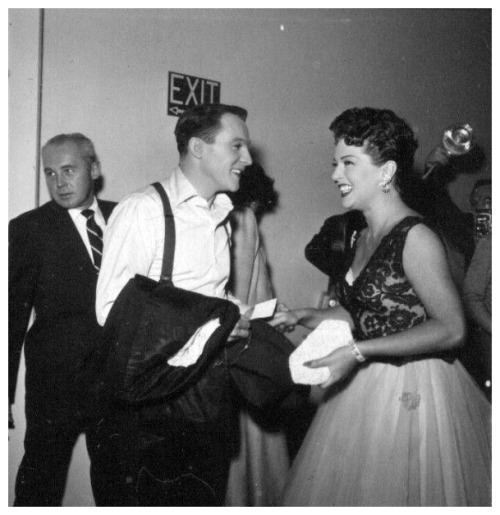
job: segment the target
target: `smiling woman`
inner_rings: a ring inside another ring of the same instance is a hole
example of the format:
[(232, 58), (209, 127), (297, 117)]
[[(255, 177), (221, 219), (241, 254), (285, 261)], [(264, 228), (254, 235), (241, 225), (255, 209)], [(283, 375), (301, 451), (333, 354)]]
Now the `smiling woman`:
[(271, 325), (291, 329), (298, 323), (313, 330), (325, 319), (348, 321), (352, 330), (353, 341), (308, 364), (311, 368), (328, 368), (330, 375), (322, 386), (328, 390), (293, 465), (285, 490), (285, 506), (481, 506), (491, 504), (491, 405), (456, 358), (456, 352), (465, 338), (465, 320), (459, 296), (451, 277), (442, 243), (426, 221), (402, 200), (411, 183), (413, 159), (417, 144), (410, 126), (391, 111), (371, 108), (354, 108), (343, 113), (331, 124), (335, 142), (333, 179), (341, 189), (343, 206), (350, 210), (360, 210), (366, 219), (367, 227), (354, 233), (349, 271), (335, 280), (335, 288), (340, 305), (324, 309), (307, 308), (278, 312)]
[(343, 207), (350, 209), (358, 209), (362, 210), (367, 201), (371, 200), (374, 195), (383, 194), (377, 186), (385, 175), (392, 172), (386, 171), (387, 165), (382, 166), (378, 166), (373, 163), (371, 156), (366, 153), (363, 147), (355, 147), (346, 145), (343, 139), (336, 144), (333, 164), (334, 170), (332, 178), (340, 189)]

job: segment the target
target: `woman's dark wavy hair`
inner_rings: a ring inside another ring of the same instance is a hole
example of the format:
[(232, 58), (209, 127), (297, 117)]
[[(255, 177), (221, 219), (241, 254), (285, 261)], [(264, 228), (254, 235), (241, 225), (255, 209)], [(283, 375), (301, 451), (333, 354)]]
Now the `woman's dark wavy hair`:
[(343, 139), (346, 145), (365, 146), (365, 151), (371, 158), (374, 164), (379, 166), (390, 160), (394, 160), (398, 168), (392, 182), (403, 198), (414, 188), (416, 176), (413, 171), (414, 157), (418, 144), (413, 131), (406, 121), (398, 116), (391, 110), (366, 107), (362, 108), (356, 107), (345, 111), (333, 120), (329, 128), (333, 132), (335, 143)]

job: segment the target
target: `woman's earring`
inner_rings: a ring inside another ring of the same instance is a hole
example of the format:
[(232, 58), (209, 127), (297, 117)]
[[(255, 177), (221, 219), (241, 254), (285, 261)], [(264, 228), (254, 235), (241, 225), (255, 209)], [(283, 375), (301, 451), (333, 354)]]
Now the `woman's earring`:
[(380, 178), (379, 185), (385, 195), (389, 193), (391, 189), (390, 185), (394, 177), (395, 169), (393, 171), (389, 161), (384, 167), (383, 172)]
[(388, 194), (391, 188), (390, 187), (390, 181), (381, 181), (380, 180), (379, 185), (384, 193), (387, 194)]

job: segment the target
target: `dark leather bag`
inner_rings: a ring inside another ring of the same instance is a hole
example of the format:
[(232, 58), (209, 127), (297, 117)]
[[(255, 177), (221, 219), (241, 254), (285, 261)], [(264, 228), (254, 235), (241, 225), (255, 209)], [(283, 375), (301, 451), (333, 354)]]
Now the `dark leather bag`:
[[(162, 199), (165, 212), (165, 244), (161, 278), (158, 282), (140, 275), (130, 279), (115, 302), (105, 323), (102, 348), (107, 350), (107, 355), (98, 358), (104, 362), (105, 371), (100, 382), (100, 390), (108, 399), (136, 407), (148, 407), (149, 419), (189, 420), (198, 424), (215, 423), (227, 414), (224, 400), (235, 386), (245, 400), (258, 408), (265, 408), (275, 405), (285, 398), (294, 386), (289, 372), (288, 357), (294, 348), (290, 341), (262, 320), (251, 321), (251, 338), (228, 343), (227, 339), (239, 319), (239, 309), (229, 300), (210, 297), (176, 287), (172, 284), (171, 275), (175, 245), (175, 224), (168, 197), (160, 183), (154, 183)], [(221, 323), (205, 344), (202, 354), (195, 363), (187, 367), (170, 366), (167, 361), (179, 351), (199, 327), (217, 317)]]

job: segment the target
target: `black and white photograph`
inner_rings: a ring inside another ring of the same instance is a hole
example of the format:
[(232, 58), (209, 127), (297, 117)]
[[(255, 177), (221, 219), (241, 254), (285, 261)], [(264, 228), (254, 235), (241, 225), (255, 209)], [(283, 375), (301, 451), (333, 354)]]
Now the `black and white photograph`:
[(9, 414), (7, 451), (8, 507), (341, 507), (485, 507), (493, 510), (492, 409), (493, 387), (492, 317), (493, 9), (488, 3), (373, 7), (321, 2), (308, 5), (203, 5), (186, 3), (175, 6), (8, 7), (8, 83), (6, 258)]

